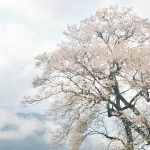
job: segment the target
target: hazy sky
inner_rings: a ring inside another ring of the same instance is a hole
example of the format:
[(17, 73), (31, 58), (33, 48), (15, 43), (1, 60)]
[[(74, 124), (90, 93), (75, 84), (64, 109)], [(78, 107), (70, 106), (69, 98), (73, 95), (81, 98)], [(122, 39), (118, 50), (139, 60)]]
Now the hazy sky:
[[(145, 17), (150, 17), (150, 10), (149, 8), (150, 4), (150, 0), (0, 0), (0, 107), (8, 107), (8, 109), (14, 109), (19, 108), (19, 103), (24, 95), (31, 92), (31, 81), (35, 74), (34, 63), (34, 59), (33, 59), (36, 55), (45, 51), (49, 52), (56, 49), (58, 43), (64, 38), (62, 34), (63, 30), (65, 29), (67, 24), (71, 24), (78, 23), (83, 19), (95, 13), (97, 9), (110, 6), (108, 5), (117, 5), (121, 7), (132, 7), (140, 16)], [(39, 110), (42, 105), (34, 106), (27, 109), (34, 110)]]
[[(19, 104), (25, 94), (26, 95), (32, 93), (31, 82), (37, 71), (34, 67), (34, 57), (39, 54), (45, 51), (50, 52), (57, 48), (57, 43), (61, 42), (64, 38), (62, 33), (66, 28), (67, 24), (72, 24), (79, 23), (83, 19), (95, 13), (97, 9), (107, 7), (111, 5), (117, 5), (120, 7), (132, 7), (140, 16), (149, 18), (150, 14), (150, 0), (0, 0), (0, 115), (0, 149), (10, 149), (10, 147), (15, 149), (28, 149), (32, 148), (31, 145), (37, 147), (33, 149), (45, 150), (42, 148), (46, 146), (49, 139), (49, 136), (46, 131), (50, 131), (54, 129), (56, 125), (48, 120), (42, 120), (43, 117), (38, 118), (40, 116), (35, 114), (29, 118), (27, 113), (24, 117), (24, 114), (20, 115), (11, 112), (11, 110), (15, 111), (32, 112), (42, 112), (47, 106), (45, 103), (38, 105), (31, 106), (26, 109), (21, 109)], [(82, 148), (84, 150), (92, 149), (92, 147), (99, 149), (100, 144), (102, 146), (105, 141), (99, 141), (102, 143), (98, 143), (96, 139), (88, 141)], [(27, 145), (31, 148), (26, 148)], [(19, 143), (22, 147), (20, 148)]]

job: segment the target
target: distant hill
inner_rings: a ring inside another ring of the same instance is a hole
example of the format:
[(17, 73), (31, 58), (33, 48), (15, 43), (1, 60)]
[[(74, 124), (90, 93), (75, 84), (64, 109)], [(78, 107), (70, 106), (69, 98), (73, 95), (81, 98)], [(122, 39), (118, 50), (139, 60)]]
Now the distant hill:
[[(16, 113), (9, 112), (8, 110), (4, 109), (0, 109), (0, 112), (2, 116), (3, 116), (1, 121), (0, 119), (0, 150), (56, 150), (56, 149), (57, 148), (52, 148), (52, 146), (46, 141), (49, 139), (49, 135), (47, 134), (51, 129), (55, 128), (55, 125), (53, 121), (51, 121), (49, 117), (36, 113), (24, 113), (20, 112)], [(95, 150), (104, 149), (102, 142), (100, 145), (99, 141), (100, 142), (96, 137), (95, 139), (87, 139), (83, 144), (80, 149), (81, 150)], [(64, 147), (57, 149), (58, 150), (69, 150), (68, 148)]]
[(49, 117), (48, 116), (36, 113), (23, 113), (19, 112), (15, 114), (20, 117), (22, 117), (28, 119), (35, 118), (39, 120), (40, 121), (47, 121), (45, 120), (50, 121)]
[[(22, 139), (7, 139), (0, 139), (0, 150), (56, 150), (49, 145), (51, 144), (48, 144), (42, 140), (41, 139), (44, 134), (46, 134), (47, 130), (43, 125), (43, 130), (39, 130), (37, 129), (30, 135)], [(36, 113), (16, 113), (16, 116), (21, 119), (22, 118), (26, 120), (35, 120), (35, 119), (42, 123), (42, 122), (46, 121), (50, 121), (50, 119), (46, 116)], [(0, 130), (2, 133), (6, 131), (9, 135), (9, 132), (12, 132), (18, 130), (17, 127), (16, 125), (15, 127), (15, 121), (14, 123), (10, 122), (7, 122), (4, 126), (0, 128)], [(58, 149), (61, 150), (66, 150), (66, 148), (61, 148), (63, 149)]]

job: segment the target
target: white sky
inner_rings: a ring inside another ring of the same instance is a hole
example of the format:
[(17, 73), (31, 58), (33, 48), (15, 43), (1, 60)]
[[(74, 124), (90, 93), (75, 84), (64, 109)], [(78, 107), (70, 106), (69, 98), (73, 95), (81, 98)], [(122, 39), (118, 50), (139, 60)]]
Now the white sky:
[[(33, 57), (42, 52), (47, 51), (49, 52), (57, 48), (57, 43), (64, 39), (62, 32), (66, 27), (67, 24), (71, 24), (78, 23), (83, 19), (95, 13), (98, 8), (109, 7), (109, 5), (117, 5), (121, 7), (132, 7), (140, 16), (149, 18), (150, 14), (150, 10), (149, 8), (150, 4), (150, 0), (0, 0), (0, 105), (1, 107), (5, 106), (11, 109), (18, 107), (22, 97), (30, 92), (31, 82), (34, 75), (35, 69), (33, 69), (34, 61)], [(35, 106), (29, 109), (37, 107), (37, 111), (42, 105), (39, 106)]]

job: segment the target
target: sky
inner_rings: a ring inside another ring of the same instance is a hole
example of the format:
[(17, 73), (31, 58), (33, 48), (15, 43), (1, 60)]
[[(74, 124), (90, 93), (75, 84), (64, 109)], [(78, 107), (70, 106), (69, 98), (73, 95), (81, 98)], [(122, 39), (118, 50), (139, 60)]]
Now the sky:
[[(36, 75), (37, 71), (34, 67), (34, 57), (39, 54), (43, 52), (50, 52), (56, 50), (57, 44), (61, 42), (64, 38), (62, 32), (66, 29), (67, 25), (75, 24), (79, 23), (83, 19), (95, 13), (97, 9), (108, 7), (111, 5), (117, 5), (120, 7), (132, 7), (140, 16), (145, 17), (150, 17), (150, 12), (149, 8), (150, 0), (85, 0), (0, 0), (0, 84), (0, 107), (3, 107), (14, 110), (20, 110), (20, 102), (25, 94), (26, 95), (32, 92), (32, 85), (31, 85), (33, 77)], [(31, 106), (23, 111), (41, 111), (45, 104), (40, 104), (42, 105)]]
[[(24, 96), (32, 93), (32, 80), (37, 73), (37, 71), (34, 66), (34, 57), (44, 52), (51, 52), (57, 50), (57, 44), (66, 39), (65, 38), (62, 33), (66, 29), (67, 25), (77, 24), (78, 23), (85, 18), (90, 16), (91, 14), (95, 14), (97, 9), (108, 7), (111, 5), (117, 5), (120, 7), (132, 7), (137, 14), (145, 18), (149, 18), (150, 14), (150, 10), (149, 8), (150, 4), (150, 0), (0, 0), (0, 115), (0, 147), (2, 141), (7, 140), (19, 140), (16, 138), (25, 139), (30, 136), (34, 137), (37, 141), (39, 137), (34, 131), (40, 131), (44, 129), (50, 129), (54, 128), (54, 124), (47, 121), (41, 121), (36, 119), (36, 117), (30, 118), (23, 118), (18, 116), (17, 112), (29, 113), (34, 112), (39, 113), (43, 113), (47, 107), (46, 103), (30, 106), (27, 108), (21, 108), (20, 103)], [(46, 134), (42, 134), (43, 138), (46, 142), (47, 137)], [(12, 129), (7, 129), (10, 124)], [(13, 125), (12, 122), (16, 122)], [(14, 113), (10, 113), (13, 111)]]

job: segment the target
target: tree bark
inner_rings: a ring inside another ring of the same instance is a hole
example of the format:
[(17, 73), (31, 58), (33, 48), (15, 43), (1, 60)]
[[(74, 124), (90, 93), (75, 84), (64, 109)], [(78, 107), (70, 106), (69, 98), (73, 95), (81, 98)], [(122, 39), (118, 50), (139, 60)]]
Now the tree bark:
[(130, 127), (130, 123), (126, 117), (122, 117), (121, 119), (122, 119), (123, 124), (125, 128), (125, 129), (127, 140), (126, 150), (134, 150), (134, 146), (132, 132)]

